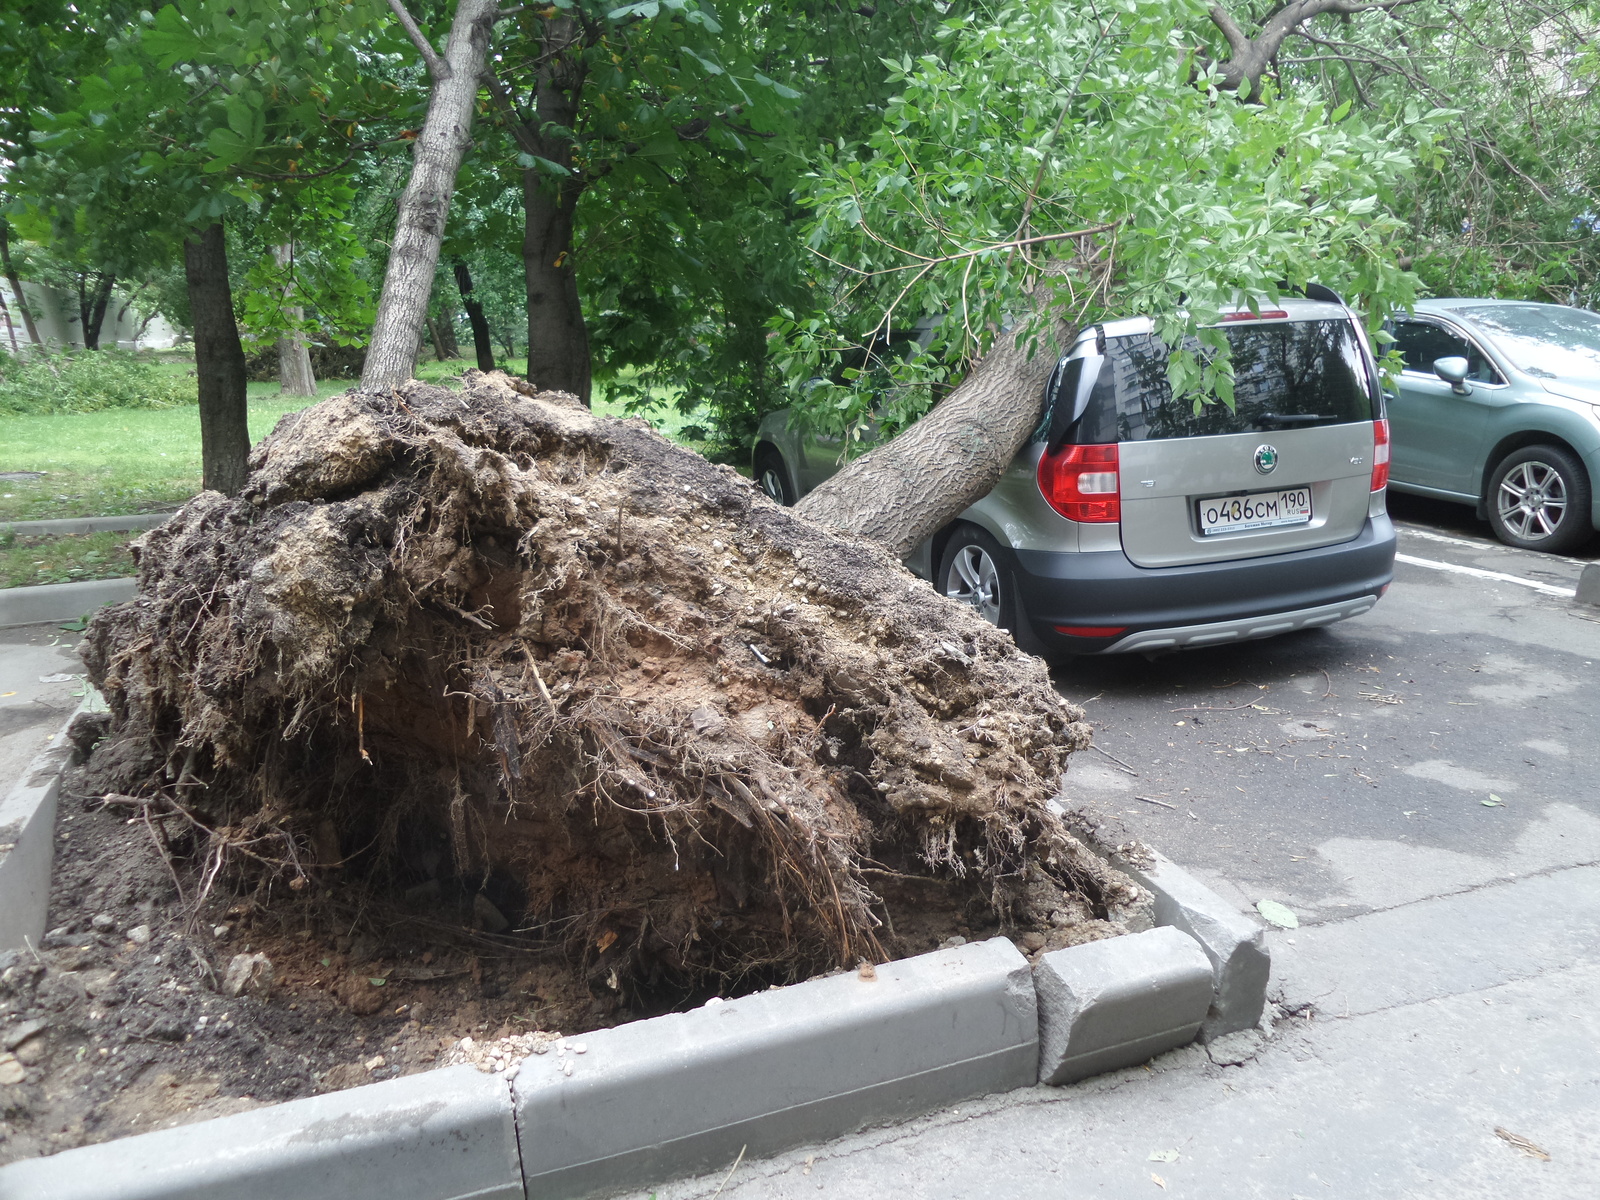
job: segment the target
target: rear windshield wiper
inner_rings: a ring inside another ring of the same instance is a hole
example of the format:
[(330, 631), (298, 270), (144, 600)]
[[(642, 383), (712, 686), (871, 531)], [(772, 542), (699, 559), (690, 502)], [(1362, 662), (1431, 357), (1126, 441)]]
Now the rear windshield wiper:
[(1268, 413), (1259, 415), (1258, 420), (1263, 423), (1280, 425), (1336, 422), (1340, 418), (1335, 414), (1289, 414)]

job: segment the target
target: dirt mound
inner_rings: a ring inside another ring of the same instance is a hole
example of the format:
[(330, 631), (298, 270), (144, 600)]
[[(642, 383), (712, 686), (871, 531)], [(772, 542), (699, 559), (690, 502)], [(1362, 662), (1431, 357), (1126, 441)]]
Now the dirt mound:
[(239, 500), (205, 493), (139, 542), (139, 597), (94, 619), (84, 657), (113, 711), (112, 730), (89, 763), (93, 784), (206, 855), (202, 879), (317, 891), (359, 876), (436, 918), (564, 947), (598, 993), (630, 999), (664, 984), (720, 990), (791, 979), (900, 952), (933, 896), (1013, 928), (1076, 913), (1093, 924), (1080, 937), (1117, 931), (1138, 897), (1073, 836), (1050, 801), (1069, 753), (1089, 740), (1081, 712), (1057, 697), (1040, 662), (872, 546), (842, 539), (769, 502), (747, 481), (665, 441), (640, 423), (597, 418), (562, 394), (531, 394), (517, 380), (472, 372), (460, 393), (414, 382), (389, 395), (349, 393), (285, 418), (253, 454), (251, 482)]

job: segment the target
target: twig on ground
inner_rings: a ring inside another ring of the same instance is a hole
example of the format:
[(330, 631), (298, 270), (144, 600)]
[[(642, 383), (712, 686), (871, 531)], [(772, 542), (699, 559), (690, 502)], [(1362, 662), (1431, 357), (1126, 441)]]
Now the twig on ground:
[(1176, 810), (1178, 806), (1152, 797), (1136, 795), (1134, 799), (1171, 809)]
[(1116, 756), (1105, 750), (1095, 743), (1091, 742), (1090, 747), (1116, 763), (1124, 770), (1135, 777), (1139, 777), (1139, 773), (1128, 764)]

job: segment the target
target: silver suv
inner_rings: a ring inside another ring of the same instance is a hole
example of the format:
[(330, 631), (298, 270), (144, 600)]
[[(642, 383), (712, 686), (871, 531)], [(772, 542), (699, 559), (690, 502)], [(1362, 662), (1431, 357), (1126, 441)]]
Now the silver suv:
[[(1330, 292), (1315, 288), (1325, 299), (1287, 299), (1274, 308), (1230, 311), (1222, 320), (1236, 375), (1236, 407), (1194, 404), (1174, 397), (1167, 381), (1168, 350), (1145, 317), (1115, 321), (1085, 329), (1050, 377), (1044, 419), (992, 490), (914, 551), (906, 565), (948, 595), (969, 602), (987, 619), (1012, 631), (1021, 646), (1047, 658), (1206, 646), (1326, 625), (1370, 610), (1391, 582), (1396, 539), (1384, 505), (1389, 445), (1378, 373), (1356, 317)], [(789, 504), (839, 469), (841, 441), (792, 424), (786, 409), (762, 422), (752, 455), (755, 477), (769, 496)]]

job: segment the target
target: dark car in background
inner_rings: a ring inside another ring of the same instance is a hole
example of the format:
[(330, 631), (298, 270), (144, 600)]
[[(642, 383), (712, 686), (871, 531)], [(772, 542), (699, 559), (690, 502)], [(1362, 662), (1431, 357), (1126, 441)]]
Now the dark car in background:
[[(1043, 421), (991, 491), (915, 550), (907, 565), (1045, 657), (1174, 649), (1220, 644), (1320, 626), (1363, 613), (1375, 604), (1391, 580), (1396, 539), (1384, 507), (1388, 443), (1378, 374), (1357, 318), (1329, 292), (1324, 299), (1293, 299), (1255, 311), (1242, 308), (1223, 317), (1237, 381), (1234, 409), (1174, 396), (1166, 378), (1169, 353), (1146, 317), (1107, 322), (1084, 330), (1050, 377)], [(753, 452), (754, 475), (772, 498), (789, 504), (839, 469), (841, 442), (791, 422), (787, 410), (763, 421)]]
[(1473, 505), (1504, 543), (1527, 549), (1564, 553), (1583, 545), (1600, 526), (1600, 499), (1594, 488), (1600, 473), (1600, 314), (1560, 305), (1487, 299), (1435, 299), (1418, 302), (1413, 314), (1397, 316), (1387, 326), (1405, 363), (1388, 403), (1392, 434), (1391, 486), (1401, 491)]

